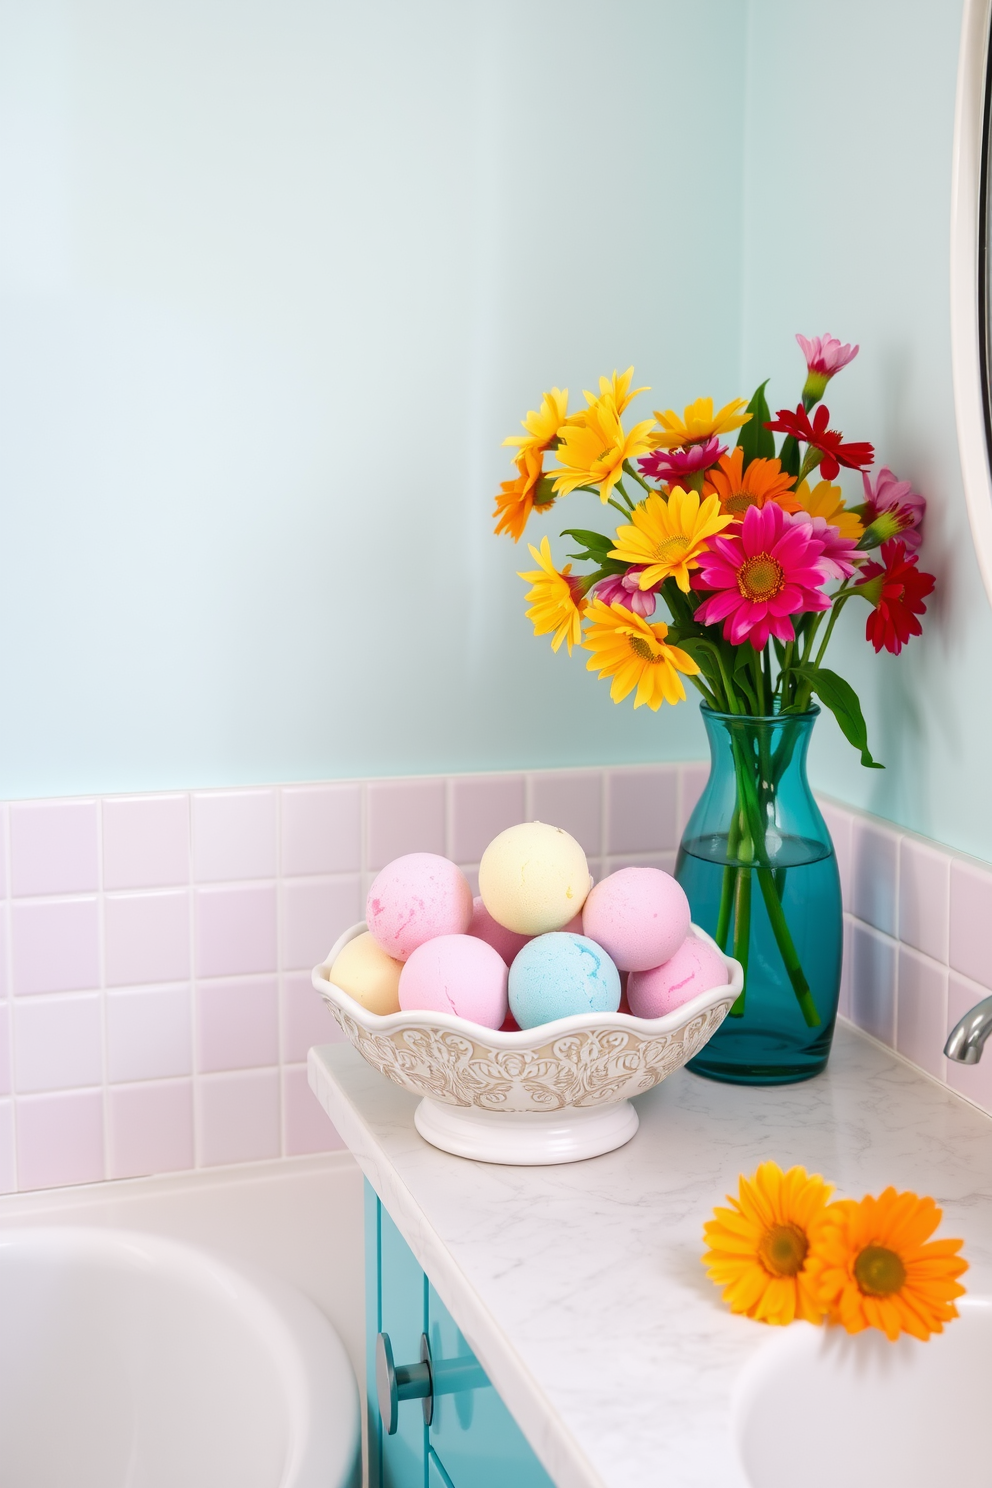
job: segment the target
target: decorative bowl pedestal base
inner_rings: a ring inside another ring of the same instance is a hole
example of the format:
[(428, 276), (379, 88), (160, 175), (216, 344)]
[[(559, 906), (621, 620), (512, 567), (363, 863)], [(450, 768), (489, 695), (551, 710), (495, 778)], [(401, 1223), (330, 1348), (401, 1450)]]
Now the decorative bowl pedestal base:
[(431, 1145), (455, 1155), (479, 1161), (511, 1165), (537, 1165), (560, 1164), (594, 1157), (621, 1147), (633, 1137), (638, 1127), (638, 1114), (627, 1100), (596, 1107), (566, 1107), (550, 1112), (523, 1113), (451, 1106), (425, 1097), (415, 1111), (414, 1119), (417, 1130)]

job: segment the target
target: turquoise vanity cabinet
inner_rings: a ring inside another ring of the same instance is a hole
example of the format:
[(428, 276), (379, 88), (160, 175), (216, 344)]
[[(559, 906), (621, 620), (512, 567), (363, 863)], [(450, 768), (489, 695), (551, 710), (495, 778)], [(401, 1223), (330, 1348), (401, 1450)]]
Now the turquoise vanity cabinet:
[[(366, 1262), (366, 1329), (370, 1488), (508, 1488), (555, 1488), (547, 1475), (373, 1190), (365, 1183)], [(387, 1433), (380, 1410), (380, 1386), (385, 1394), (387, 1419), (390, 1413), (389, 1388), (395, 1381), (397, 1402), (394, 1407), (396, 1432)], [(421, 1365), (422, 1354), (429, 1352), (429, 1365)], [(390, 1344), (378, 1343), (379, 1335), (386, 1335)], [(431, 1390), (426, 1411), (422, 1396)]]

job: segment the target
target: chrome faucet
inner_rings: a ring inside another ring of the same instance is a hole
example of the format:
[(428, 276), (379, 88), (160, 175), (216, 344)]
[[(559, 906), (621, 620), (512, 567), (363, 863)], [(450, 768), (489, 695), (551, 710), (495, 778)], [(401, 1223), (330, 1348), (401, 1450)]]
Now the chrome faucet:
[(992, 995), (977, 1004), (962, 1017), (949, 1035), (944, 1048), (944, 1054), (952, 1060), (967, 1065), (977, 1064), (981, 1058), (985, 1042), (992, 1030)]

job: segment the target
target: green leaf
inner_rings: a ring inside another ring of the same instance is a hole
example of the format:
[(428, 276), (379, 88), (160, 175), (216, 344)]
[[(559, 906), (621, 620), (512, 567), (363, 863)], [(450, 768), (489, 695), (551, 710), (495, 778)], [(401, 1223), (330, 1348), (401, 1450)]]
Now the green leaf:
[(845, 737), (860, 752), (862, 765), (868, 768), (885, 768), (874, 760), (868, 748), (867, 739), (867, 729), (858, 697), (848, 682), (832, 670), (807, 665), (791, 668), (795, 673), (805, 679), (822, 702), (834, 715)]
[(800, 466), (800, 453), (798, 441), (791, 435), (787, 435), (783, 442), (779, 457), (782, 471), (794, 478), (798, 477)]
[(775, 453), (773, 433), (764, 427), (765, 423), (770, 420), (770, 413), (765, 396), (766, 379), (756, 390), (747, 407), (747, 411), (751, 414), (751, 419), (740, 428), (737, 444), (743, 451), (743, 465), (745, 470), (754, 458), (774, 458)]
[(593, 531), (581, 529), (564, 529), (560, 535), (573, 537), (582, 545), (583, 551), (565, 555), (577, 561), (595, 563), (602, 572), (600, 577), (624, 573), (629, 565), (607, 557), (614, 544), (614, 540)]
[(667, 643), (680, 647), (697, 663), (707, 680), (721, 684), (719, 667), (710, 645), (700, 637), (690, 634), (682, 634), (677, 627), (670, 627), (665, 639)]

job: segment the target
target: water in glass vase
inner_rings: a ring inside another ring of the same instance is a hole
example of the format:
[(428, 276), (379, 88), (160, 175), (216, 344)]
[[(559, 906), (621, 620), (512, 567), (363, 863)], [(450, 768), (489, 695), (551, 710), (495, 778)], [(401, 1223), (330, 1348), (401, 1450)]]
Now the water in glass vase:
[(806, 779), (805, 755), (816, 712), (760, 718), (722, 715), (702, 710), (711, 748), (711, 775), (683, 835), (675, 872), (689, 899), (693, 920), (745, 966), (745, 993), (716, 1033), (687, 1067), (695, 1073), (719, 1080), (753, 1085), (789, 1083), (813, 1077), (825, 1067), (832, 1042), (841, 974), (842, 914), (839, 874), (829, 834)]
[[(834, 926), (841, 913), (839, 879), (833, 854), (811, 862), (802, 854), (815, 845), (801, 839), (783, 840), (783, 857), (792, 858), (794, 866), (780, 866), (776, 872), (783, 907), (815, 1004), (827, 1014), (819, 1027), (808, 1027), (792, 986), (783, 971), (782, 958), (760, 893), (753, 894), (747, 988), (743, 1016), (730, 1016), (688, 1067), (694, 1072), (737, 1083), (762, 1084), (789, 1083), (813, 1076), (825, 1067), (832, 1039), (840, 972), (840, 947)], [(683, 842), (676, 873), (691, 902), (694, 921), (712, 935), (716, 932), (727, 847), (725, 836), (716, 860), (705, 854), (711, 841)], [(733, 1051), (721, 1058), (721, 1049), (732, 1040)]]

